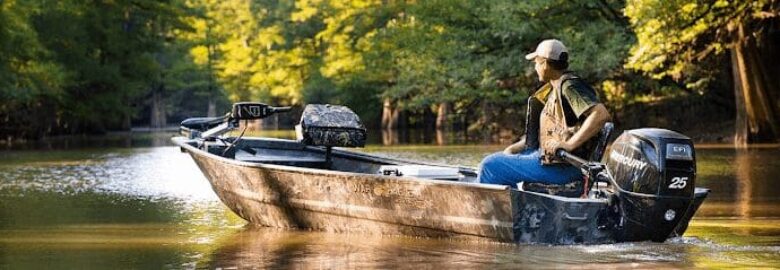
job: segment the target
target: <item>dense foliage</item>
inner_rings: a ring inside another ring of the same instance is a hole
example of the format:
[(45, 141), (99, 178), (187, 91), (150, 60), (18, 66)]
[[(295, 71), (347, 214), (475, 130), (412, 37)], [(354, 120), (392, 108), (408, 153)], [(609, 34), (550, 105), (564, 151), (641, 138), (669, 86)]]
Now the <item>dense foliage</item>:
[(166, 54), (166, 48), (170, 43), (170, 30), (180, 26), (179, 19), (181, 11), (174, 3), (162, 1), (58, 1), (33, 0), (29, 1), (1, 1), (0, 17), (7, 23), (0, 24), (3, 35), (2, 57), (3, 75), (2, 93), (4, 102), (0, 114), (4, 119), (5, 134), (36, 137), (50, 133), (75, 132), (98, 132), (113, 129), (127, 129), (146, 95), (163, 80), (162, 76), (169, 70), (167, 63), (175, 56)]
[(707, 95), (709, 88), (729, 88), (715, 77), (729, 68), (716, 57), (730, 46), (730, 40), (719, 38), (718, 31), (730, 22), (757, 14), (777, 12), (764, 7), (778, 5), (771, 0), (756, 3), (739, 1), (678, 1), (566, 0), (497, 1), (432, 0), (428, 1), (332, 0), (173, 0), (157, 1), (135, 0), (0, 0), (0, 108), (4, 136), (40, 137), (49, 134), (127, 129), (132, 125), (165, 126), (167, 119), (177, 121), (187, 115), (218, 113), (229, 101), (256, 100), (282, 105), (299, 105), (309, 103), (340, 103), (354, 108), (371, 126), (385, 120), (406, 125), (430, 125), (433, 116), (451, 125), (494, 133), (503, 128), (517, 129), (527, 95), (537, 84), (532, 64), (521, 58), (543, 39), (558, 38), (568, 45), (572, 56), (571, 68), (592, 83), (614, 110), (628, 104), (684, 94)]
[(382, 99), (390, 99), (398, 109), (410, 112), (427, 112), (442, 103), (452, 103), (456, 114), (473, 111), (476, 104), (491, 104), (503, 109), (522, 111), (520, 107), (528, 91), (536, 85), (530, 64), (521, 57), (544, 38), (559, 38), (569, 44), (574, 55), (573, 68), (593, 82), (604, 81), (619, 72), (633, 39), (618, 2), (566, 1), (468, 1), (462, 0), (405, 2), (404, 1), (296, 1), (293, 5), (289, 2), (239, 1), (191, 1), (192, 8), (206, 10), (206, 16), (195, 19), (198, 36), (210, 36), (216, 43), (213, 51), (201, 45), (192, 50), (197, 59), (210, 59), (215, 67), (215, 73), (231, 100), (252, 99), (294, 104), (317, 102), (345, 103), (358, 110), (366, 119), (377, 120), (382, 106)]

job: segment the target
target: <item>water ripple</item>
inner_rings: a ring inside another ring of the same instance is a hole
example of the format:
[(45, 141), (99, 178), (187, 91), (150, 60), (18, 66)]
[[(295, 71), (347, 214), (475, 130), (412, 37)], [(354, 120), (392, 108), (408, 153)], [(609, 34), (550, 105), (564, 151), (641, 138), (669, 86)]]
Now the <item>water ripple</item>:
[(69, 160), (53, 162), (31, 163), (15, 166), (5, 166), (0, 169), (0, 191), (15, 191), (21, 194), (31, 191), (42, 191), (69, 194), (88, 192), (113, 193), (138, 197), (146, 197), (153, 200), (173, 199), (191, 201), (217, 201), (216, 197), (208, 183), (189, 156), (181, 153), (174, 147), (136, 149), (128, 154), (109, 153), (75, 161)]

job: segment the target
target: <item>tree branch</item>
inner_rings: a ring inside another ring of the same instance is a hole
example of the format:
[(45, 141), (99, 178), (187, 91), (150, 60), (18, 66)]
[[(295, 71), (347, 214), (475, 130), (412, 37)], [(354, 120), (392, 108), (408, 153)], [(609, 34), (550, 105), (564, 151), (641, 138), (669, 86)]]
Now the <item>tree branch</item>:
[(713, 1), (709, 3), (706, 10), (697, 16), (691, 21), (684, 25), (679, 29), (683, 29), (688, 28), (692, 26), (698, 22), (699, 20), (703, 19), (706, 15), (710, 13), (715, 4), (715, 1)]
[(613, 8), (609, 5), (606, 0), (599, 0), (598, 2), (600, 3), (602, 7), (608, 11), (612, 16), (615, 21), (619, 22), (622, 26), (626, 26), (630, 25), (630, 24), (627, 18), (619, 13)]

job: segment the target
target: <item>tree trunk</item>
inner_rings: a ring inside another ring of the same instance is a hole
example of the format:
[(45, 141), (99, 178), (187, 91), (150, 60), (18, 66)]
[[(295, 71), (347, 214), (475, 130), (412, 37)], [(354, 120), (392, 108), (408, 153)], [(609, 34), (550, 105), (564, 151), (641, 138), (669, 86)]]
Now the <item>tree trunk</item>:
[(393, 114), (392, 100), (389, 98), (385, 98), (383, 102), (383, 107), (381, 119), (381, 128), (384, 129), (390, 128), (392, 120)]
[(736, 146), (743, 146), (749, 143), (776, 142), (780, 133), (780, 128), (777, 121), (778, 110), (776, 102), (770, 93), (778, 91), (777, 86), (771, 80), (773, 76), (766, 66), (755, 37), (745, 31), (745, 25), (741, 24), (738, 28), (736, 41), (731, 49), (732, 57), (732, 71), (734, 75), (734, 86), (737, 105), (737, 112), (735, 142)]
[(393, 101), (389, 98), (385, 98), (382, 104), (382, 129), (395, 129), (398, 125), (398, 113), (393, 107)]
[(468, 115), (470, 114), (470, 110), (468, 109), (466, 109), (464, 114), (461, 115), (462, 122), (461, 124), (462, 136), (463, 141), (465, 142), (469, 141), (468, 132), (469, 122)]
[(490, 143), (491, 135), (492, 131), (491, 128), (491, 124), (493, 120), (492, 117), (492, 111), (491, 106), (489, 102), (485, 100), (483, 100), (481, 108), (482, 117), (481, 122), (482, 126), (481, 130), (482, 130), (483, 143)]
[(436, 143), (439, 145), (443, 145), (447, 144), (447, 136), (451, 128), (449, 120), (450, 103), (446, 102), (441, 102), (437, 109), (436, 124), (435, 122), (436, 132)]
[(439, 130), (449, 130), (449, 120), (448, 122), (450, 107), (450, 103), (446, 102), (441, 102), (443, 103), (440, 103), (437, 110), (436, 125), (436, 129)]
[(388, 126), (389, 129), (398, 129), (399, 127), (402, 116), (402, 110), (396, 106), (391, 110), (391, 114)]
[(150, 128), (162, 128), (167, 125), (166, 120), (165, 106), (161, 91), (163, 86), (155, 87), (152, 92), (150, 124)]
[(382, 129), (382, 139), (383, 145), (395, 145), (399, 143), (399, 133), (397, 130), (391, 129)]
[(736, 48), (731, 49), (731, 58), (734, 87), (734, 96), (736, 108), (735, 130), (734, 141), (735, 146), (742, 147), (747, 146), (749, 132), (748, 129), (746, 111), (743, 91), (740, 76), (737, 57)]
[(207, 117), (215, 117), (216, 115), (216, 103), (213, 97), (210, 97), (208, 101), (208, 104)]
[(214, 117), (217, 115), (216, 110), (216, 103), (215, 99), (216, 93), (215, 89), (214, 76), (213, 64), (214, 50), (211, 38), (211, 20), (207, 20), (206, 29), (207, 55), (208, 88), (208, 102), (207, 117)]
[(448, 139), (449, 131), (442, 129), (436, 129), (435, 132), (436, 144), (439, 145), (447, 145), (448, 143)]

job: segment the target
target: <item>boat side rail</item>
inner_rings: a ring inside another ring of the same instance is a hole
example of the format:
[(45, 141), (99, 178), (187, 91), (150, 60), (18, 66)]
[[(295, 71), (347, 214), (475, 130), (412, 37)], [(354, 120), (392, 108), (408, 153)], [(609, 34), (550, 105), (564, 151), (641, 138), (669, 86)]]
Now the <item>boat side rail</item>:
[[(194, 156), (202, 156), (217, 160), (224, 163), (228, 163), (240, 166), (251, 167), (262, 167), (272, 169), (277, 169), (281, 171), (291, 171), (314, 174), (323, 174), (362, 177), (368, 175), (364, 173), (347, 172), (327, 170), (318, 168), (296, 167), (281, 165), (260, 163), (248, 161), (242, 161), (213, 154), (205, 151), (190, 143), (192, 140), (182, 137), (175, 137), (171, 140), (181, 147), (183, 151), (188, 152)], [(513, 189), (509, 186), (494, 184), (476, 183), (444, 180), (426, 179), (411, 177), (399, 177), (368, 174), (373, 177), (401, 180), (399, 181), (412, 181), (424, 183), (432, 185), (447, 185), (475, 187), (492, 190), (508, 190)]]

